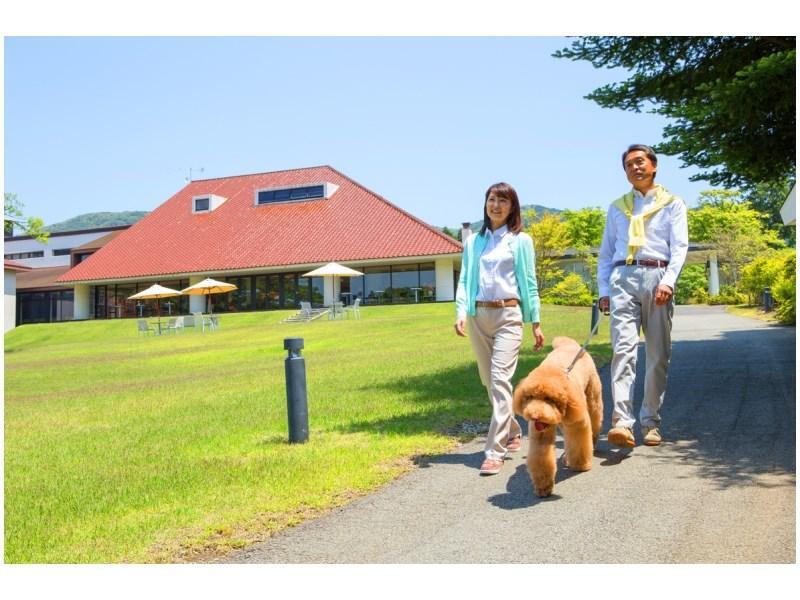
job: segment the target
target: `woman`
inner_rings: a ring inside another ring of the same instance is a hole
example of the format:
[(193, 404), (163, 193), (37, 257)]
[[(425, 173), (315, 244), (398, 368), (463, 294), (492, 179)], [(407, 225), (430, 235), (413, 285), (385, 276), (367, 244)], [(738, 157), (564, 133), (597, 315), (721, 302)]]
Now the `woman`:
[(461, 270), (456, 297), (457, 318), (454, 329), (459, 336), (466, 336), (465, 325), (469, 326), (469, 335), (477, 360), (481, 381), (487, 389), (493, 410), (485, 448), (485, 459), (480, 469), (481, 476), (500, 473), (507, 452), (518, 451), (521, 446), (521, 429), (514, 416), (511, 378), (515, 372), (523, 336), (523, 323), (531, 321), (536, 351), (543, 347), (545, 339), (540, 326), (538, 290), (535, 275), (535, 261), (532, 239), (522, 230), (522, 222), (518, 197), (514, 189), (506, 183), (496, 183), (485, 194), (484, 221), (479, 234), (471, 236), (464, 244)]

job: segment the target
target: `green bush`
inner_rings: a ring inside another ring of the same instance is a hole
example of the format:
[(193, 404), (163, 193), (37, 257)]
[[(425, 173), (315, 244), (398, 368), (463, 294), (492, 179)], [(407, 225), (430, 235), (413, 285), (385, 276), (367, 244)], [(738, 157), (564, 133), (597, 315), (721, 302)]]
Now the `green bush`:
[(708, 288), (708, 282), (705, 270), (705, 266), (701, 264), (691, 264), (684, 267), (676, 284), (675, 295), (675, 300), (676, 304), (688, 304), (701, 292), (705, 293)]
[(785, 250), (781, 251), (773, 251), (760, 255), (742, 268), (738, 289), (747, 294), (751, 304), (761, 304), (764, 287), (773, 288), (783, 276), (786, 261), (789, 257), (794, 263), (795, 255), (795, 250)]
[(728, 285), (725, 286), (721, 286), (719, 295), (709, 296), (707, 303), (713, 305), (729, 305), (744, 304), (747, 300), (746, 295), (739, 292), (732, 286)]
[(791, 254), (784, 257), (783, 271), (772, 287), (772, 293), (778, 304), (776, 310), (776, 314), (778, 318), (782, 323), (795, 325), (796, 321), (796, 252), (793, 251)]
[(591, 306), (592, 302), (592, 297), (588, 287), (577, 273), (570, 273), (557, 284), (548, 290), (542, 297), (543, 302), (558, 305), (583, 306)]

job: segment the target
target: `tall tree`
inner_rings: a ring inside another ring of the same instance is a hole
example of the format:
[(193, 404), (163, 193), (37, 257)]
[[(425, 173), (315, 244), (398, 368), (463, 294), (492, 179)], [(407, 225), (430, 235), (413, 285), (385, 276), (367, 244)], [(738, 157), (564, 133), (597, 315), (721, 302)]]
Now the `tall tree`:
[(590, 277), (590, 291), (594, 294), (598, 289), (596, 278), (597, 266), (597, 258), (593, 251), (599, 247), (602, 241), (602, 237), (605, 227), (606, 212), (598, 207), (590, 207), (577, 210), (565, 210), (562, 215), (566, 225), (571, 245), (583, 259)]
[(555, 53), (554, 57), (590, 61), (594, 67), (621, 67), (634, 72), (630, 78), (620, 83), (604, 85), (586, 96), (601, 106), (639, 112), (646, 106), (651, 106), (650, 111), (675, 120), (664, 128), (665, 142), (654, 145), (657, 152), (678, 156), (685, 164), (699, 167), (703, 171), (691, 178), (727, 187), (750, 187), (760, 183), (781, 182), (795, 177), (796, 56), (796, 38), (792, 36), (773, 37), (733, 36), (701, 37), (615, 37), (587, 36), (574, 41), (571, 46)]
[(563, 275), (563, 270), (556, 265), (558, 260), (570, 245), (570, 240), (567, 226), (556, 214), (546, 213), (537, 221), (534, 211), (527, 211), (525, 220), (532, 223), (528, 228), (528, 232), (533, 239), (536, 261), (536, 272), (537, 282), (540, 294)]
[(49, 237), (49, 233), (43, 230), (44, 224), (42, 218), (28, 216), (24, 217), (23, 210), (24, 206), (15, 193), (4, 193), (4, 231), (6, 235), (13, 235), (13, 227), (16, 226), (20, 227), (26, 235), (30, 235), (41, 242), (47, 242)]
[(738, 284), (742, 267), (770, 248), (779, 248), (785, 245), (778, 237), (776, 231), (765, 227), (761, 213), (755, 210), (746, 202), (735, 202), (730, 199), (736, 197), (737, 192), (715, 190), (701, 193), (700, 206), (688, 212), (689, 238), (694, 241), (710, 243), (717, 252), (720, 263), (720, 268), (734, 286)]

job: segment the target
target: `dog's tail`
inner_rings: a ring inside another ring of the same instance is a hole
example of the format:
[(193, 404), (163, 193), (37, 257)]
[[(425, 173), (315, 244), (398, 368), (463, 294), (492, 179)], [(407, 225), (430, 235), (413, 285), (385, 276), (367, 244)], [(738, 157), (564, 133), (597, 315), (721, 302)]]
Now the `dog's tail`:
[(554, 349), (558, 348), (562, 346), (571, 346), (580, 347), (580, 345), (575, 339), (564, 336), (557, 336), (553, 338), (552, 345)]

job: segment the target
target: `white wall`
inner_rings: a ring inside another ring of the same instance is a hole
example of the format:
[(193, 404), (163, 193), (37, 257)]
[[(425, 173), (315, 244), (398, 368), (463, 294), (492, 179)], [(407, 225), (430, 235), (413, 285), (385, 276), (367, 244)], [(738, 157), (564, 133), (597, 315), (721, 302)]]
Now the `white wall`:
[(454, 263), (453, 259), (437, 259), (435, 262), (436, 284), (436, 301), (452, 301), (455, 299), (454, 278)]
[(15, 327), (16, 309), (16, 271), (4, 270), (4, 333)]
[(73, 319), (76, 320), (89, 319), (91, 312), (91, 286), (87, 284), (76, 284), (74, 287), (74, 296)]
[(33, 239), (26, 239), (16, 240), (12, 238), (4, 241), (4, 255), (24, 252), (43, 251), (45, 256), (39, 258), (17, 259), (10, 259), (17, 263), (34, 268), (65, 266), (70, 265), (70, 255), (53, 256), (53, 250), (60, 249), (71, 249), (97, 239), (107, 234), (113, 230), (103, 230), (95, 232), (78, 234), (70, 234), (60, 235), (52, 234), (46, 244)]

